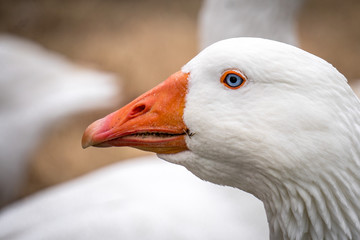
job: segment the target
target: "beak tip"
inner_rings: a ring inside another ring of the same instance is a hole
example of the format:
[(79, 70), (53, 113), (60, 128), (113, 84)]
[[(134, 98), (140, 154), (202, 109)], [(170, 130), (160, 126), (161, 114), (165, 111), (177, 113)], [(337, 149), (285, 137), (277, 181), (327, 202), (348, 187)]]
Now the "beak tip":
[(103, 119), (99, 119), (88, 126), (84, 132), (82, 137), (81, 144), (83, 149), (85, 149), (87, 148), (98, 144), (101, 143), (101, 140), (99, 140), (99, 136), (98, 136), (103, 130)]
[(97, 128), (93, 126), (96, 125), (93, 123), (86, 129), (82, 137), (81, 144), (83, 149), (85, 149), (89, 147), (94, 145), (95, 143), (94, 138)]
[(85, 149), (89, 147), (90, 146), (82, 143), (82, 148)]
[(81, 144), (83, 149), (85, 149), (93, 145), (92, 144), (91, 138), (87, 137), (89, 136), (85, 134), (87, 133), (85, 132), (82, 138)]

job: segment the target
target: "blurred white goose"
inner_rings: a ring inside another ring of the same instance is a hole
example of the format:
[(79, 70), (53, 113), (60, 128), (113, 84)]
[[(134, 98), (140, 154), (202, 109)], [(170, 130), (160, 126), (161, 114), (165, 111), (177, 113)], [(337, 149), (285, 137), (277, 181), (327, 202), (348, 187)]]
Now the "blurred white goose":
[(220, 0), (204, 0), (202, 7), (199, 13), (198, 28), (198, 33), (200, 44), (200, 48), (202, 49), (218, 41), (229, 38), (238, 37), (258, 37), (270, 39), (294, 45), (298, 45), (297, 28), (297, 16), (302, 7), (304, 0)]
[(40, 141), (43, 135), (47, 129), (69, 115), (82, 111), (112, 106), (115, 101), (111, 101), (119, 91), (114, 76), (97, 71), (82, 69), (70, 63), (62, 57), (50, 52), (31, 42), (9, 35), (0, 35), (0, 137), (0, 206), (17, 195), (20, 187), (23, 182), (29, 156)]
[[(198, 239), (238, 239), (239, 233), (245, 239), (252, 239), (263, 240), (268, 234), (266, 218), (262, 203), (249, 194), (244, 194), (236, 189), (226, 188), (203, 182), (184, 169), (178, 167), (162, 161), (155, 157), (142, 157), (113, 165), (68, 183), (41, 192), (4, 209), (0, 215), (0, 239), (13, 240), (39, 240), (43, 239), (62, 240), (73, 239), (82, 240), (115, 239), (129, 240), (140, 239), (162, 240), (175, 239), (189, 240)], [(260, 224), (262, 229), (258, 229), (259, 223), (258, 218), (264, 219)], [(245, 205), (238, 204), (245, 201)]]
[(360, 148), (360, 102), (348, 85), (346, 78), (327, 62), (311, 54), (289, 45), (269, 40), (252, 38), (240, 38), (221, 41), (207, 48), (185, 65), (182, 70), (169, 77), (166, 81), (133, 101), (123, 108), (90, 125), (83, 136), (83, 146), (130, 146), (158, 153), (160, 158), (183, 166), (202, 179), (222, 185), (232, 186), (247, 191), (263, 201), (268, 219), (271, 239), (360, 239)]

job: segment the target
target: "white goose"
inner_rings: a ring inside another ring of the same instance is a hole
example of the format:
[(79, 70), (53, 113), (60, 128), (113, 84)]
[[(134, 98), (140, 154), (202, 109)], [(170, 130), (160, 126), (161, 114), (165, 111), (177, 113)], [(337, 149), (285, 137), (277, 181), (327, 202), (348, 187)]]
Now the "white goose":
[(360, 239), (360, 233), (360, 148), (360, 102), (347, 83), (346, 78), (330, 64), (315, 56), (292, 46), (269, 40), (250, 38), (239, 38), (221, 41), (207, 48), (159, 86), (141, 96), (123, 108), (90, 125), (83, 136), (83, 146), (130, 146), (158, 153), (159, 157), (171, 162), (182, 165), (202, 179), (222, 185), (227, 185), (247, 191), (263, 201), (268, 219), (271, 239)]
[(132, 240), (140, 239), (159, 240), (177, 239), (182, 240), (201, 239), (205, 240), (236, 239), (250, 239), (263, 240), (268, 234), (266, 216), (261, 202), (252, 196), (235, 189), (223, 187), (201, 181), (186, 170), (160, 160), (155, 157), (146, 157), (131, 159), (102, 169), (83, 177), (38, 193), (34, 195), (9, 206), (0, 213), (0, 240), (66, 240), (70, 239), (83, 240), (113, 239)]
[(294, 45), (298, 45), (297, 28), (297, 16), (302, 7), (304, 0), (220, 0), (204, 0), (199, 14), (198, 23), (198, 35), (201, 49), (202, 49), (218, 41), (229, 38), (240, 37), (260, 37), (283, 42)]
[(118, 88), (115, 82), (115, 76), (110, 74), (78, 67), (60, 55), (49, 51), (34, 43), (14, 36), (1, 34), (0, 39), (0, 156), (0, 206), (13, 199), (18, 195), (25, 178), (29, 157), (42, 139), (47, 130), (65, 118), (79, 112), (107, 107), (111, 107), (118, 92)]

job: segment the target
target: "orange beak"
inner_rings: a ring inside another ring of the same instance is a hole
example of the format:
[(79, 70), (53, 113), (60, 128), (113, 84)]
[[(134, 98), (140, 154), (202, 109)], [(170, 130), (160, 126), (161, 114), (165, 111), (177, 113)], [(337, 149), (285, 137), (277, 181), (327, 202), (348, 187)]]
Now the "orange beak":
[(122, 146), (128, 146), (157, 153), (177, 153), (188, 149), (185, 140), (185, 135), (189, 132), (183, 120), (183, 115), (185, 104), (185, 97), (187, 92), (188, 78), (188, 74), (179, 71), (171, 76), (158, 86), (140, 96), (129, 104), (101, 119), (94, 122), (85, 130), (82, 140), (82, 147), (85, 148), (91, 146), (99, 147)]

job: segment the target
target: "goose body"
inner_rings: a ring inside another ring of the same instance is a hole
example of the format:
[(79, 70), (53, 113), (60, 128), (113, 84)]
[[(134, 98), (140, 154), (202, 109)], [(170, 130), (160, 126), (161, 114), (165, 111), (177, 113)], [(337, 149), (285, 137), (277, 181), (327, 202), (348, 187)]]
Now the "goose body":
[(51, 52), (30, 41), (9, 35), (0, 35), (0, 137), (0, 206), (11, 200), (18, 195), (23, 182), (29, 158), (47, 130), (61, 120), (75, 113), (112, 106), (111, 99), (115, 99), (118, 89), (113, 75), (97, 71), (80, 68), (59, 55)]
[(198, 33), (201, 50), (218, 41), (229, 38), (240, 37), (258, 37), (270, 39), (294, 45), (298, 45), (297, 28), (297, 16), (305, 0), (224, 0), (220, 1), (214, 0), (204, 0), (198, 18)]
[(244, 239), (264, 239), (268, 234), (266, 218), (261, 202), (252, 196), (231, 188), (225, 188), (209, 183), (203, 182), (184, 169), (161, 161), (155, 156), (147, 156), (142, 158), (132, 159), (105, 168), (83, 177), (39, 193), (18, 202), (4, 209), (0, 214), (0, 239), (13, 240), (30, 240), (49, 239), (58, 240), (75, 239), (79, 240), (104, 239), (152, 239), (156, 240), (179, 239), (185, 240), (200, 239), (239, 239), (239, 235)]
[(157, 153), (161, 159), (184, 166), (199, 178), (222, 185), (228, 185), (251, 193), (264, 203), (269, 225), (271, 239), (360, 239), (360, 167), (360, 102), (347, 83), (346, 78), (327, 62), (298, 48), (274, 41), (254, 38), (236, 38), (218, 42), (205, 49), (182, 68), (160, 85), (134, 100), (126, 106), (89, 126), (83, 137), (83, 146), (107, 147), (112, 146), (130, 146)]

